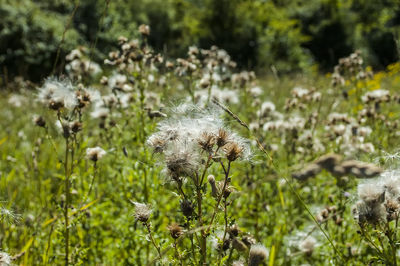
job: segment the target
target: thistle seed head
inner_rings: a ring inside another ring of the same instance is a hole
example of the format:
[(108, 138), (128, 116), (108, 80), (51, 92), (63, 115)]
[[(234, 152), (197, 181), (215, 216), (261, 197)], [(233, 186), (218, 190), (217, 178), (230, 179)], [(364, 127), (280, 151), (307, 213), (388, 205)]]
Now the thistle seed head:
[(135, 209), (134, 213), (135, 219), (143, 223), (146, 223), (148, 220), (152, 212), (152, 210), (150, 206), (146, 204), (137, 202), (133, 202), (134, 206), (135, 204)]
[(251, 266), (257, 266), (264, 262), (266, 259), (268, 255), (268, 251), (263, 245), (259, 244), (254, 244), (256, 245), (252, 245), (249, 252), (249, 256), (248, 265)]
[(43, 128), (46, 126), (46, 122), (42, 116), (34, 116), (33, 120), (35, 124), (36, 125), (40, 127), (44, 127)]
[(203, 132), (199, 138), (198, 139), (198, 143), (203, 150), (208, 152), (211, 153), (216, 142), (215, 136), (211, 133), (207, 132)]
[(96, 147), (92, 148), (87, 148), (86, 153), (86, 158), (95, 162), (96, 162), (102, 158), (106, 153), (106, 151), (99, 147)]
[(175, 239), (179, 238), (182, 234), (183, 236), (183, 231), (182, 227), (175, 223), (172, 223), (172, 224), (168, 226), (168, 229), (172, 238)]
[(226, 155), (226, 157), (231, 163), (240, 157), (241, 157), (244, 147), (239, 145), (238, 144), (234, 142), (230, 142), (224, 146), (224, 150)]
[(219, 148), (223, 147), (224, 146), (228, 143), (229, 139), (229, 133), (225, 130), (220, 128), (218, 131), (218, 134), (216, 139), (216, 143)]

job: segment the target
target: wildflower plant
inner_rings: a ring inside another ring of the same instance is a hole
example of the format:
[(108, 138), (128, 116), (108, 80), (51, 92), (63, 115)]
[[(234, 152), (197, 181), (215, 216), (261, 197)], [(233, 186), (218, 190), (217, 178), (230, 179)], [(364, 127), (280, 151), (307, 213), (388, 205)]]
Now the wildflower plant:
[(358, 194), (358, 200), (355, 205), (353, 211), (354, 217), (359, 226), (359, 233), (362, 237), (371, 247), (375, 252), (380, 261), (388, 265), (397, 265), (398, 258), (398, 226), (400, 206), (399, 198), (400, 194), (400, 182), (398, 170), (385, 171), (380, 177), (359, 185), (357, 190)]
[[(228, 197), (232, 191), (231, 182), (231, 168), (234, 162), (239, 159), (248, 160), (251, 154), (248, 141), (237, 134), (228, 129), (220, 117), (220, 112), (214, 107), (202, 109), (194, 105), (180, 105), (173, 110), (170, 118), (158, 123), (158, 131), (149, 137), (147, 142), (153, 148), (154, 152), (161, 153), (164, 159), (164, 173), (170, 181), (174, 183), (181, 202), (196, 202), (195, 215), (187, 216), (187, 230), (190, 230), (191, 218), (196, 221), (195, 226), (200, 230), (200, 234), (197, 238), (200, 246), (200, 263), (208, 262), (207, 247), (207, 238), (218, 224), (217, 214), (219, 213), (222, 203), (225, 217), (224, 236), (228, 235), (228, 223), (227, 218)], [(216, 201), (211, 212), (205, 207), (203, 202), (206, 195), (206, 184), (207, 178), (211, 186), (211, 192)], [(219, 165), (221, 180), (217, 182), (214, 177), (206, 177), (212, 168), (212, 164)]]
[[(69, 264), (70, 258), (70, 230), (71, 226), (70, 211), (72, 202), (71, 193), (72, 182), (71, 178), (73, 174), (75, 165), (76, 155), (80, 148), (81, 144), (81, 139), (79, 135), (83, 127), (83, 115), (94, 98), (94, 91), (89, 89), (84, 88), (82, 84), (74, 85), (69, 79), (52, 77), (45, 80), (44, 84), (38, 89), (37, 100), (45, 107), (55, 113), (52, 123), (56, 123), (59, 128), (59, 133), (63, 138), (65, 142), (64, 155), (62, 162), (64, 166), (64, 194), (62, 200), (63, 216), (64, 218), (65, 264)], [(49, 134), (47, 124), (42, 116), (33, 118), (36, 125), (45, 129), (47, 136), (50, 140), (56, 152), (58, 152), (53, 139)], [(103, 149), (97, 148), (87, 150), (87, 154), (88, 158), (96, 163), (105, 153)], [(92, 182), (89, 189), (88, 195), (92, 188), (93, 182)]]

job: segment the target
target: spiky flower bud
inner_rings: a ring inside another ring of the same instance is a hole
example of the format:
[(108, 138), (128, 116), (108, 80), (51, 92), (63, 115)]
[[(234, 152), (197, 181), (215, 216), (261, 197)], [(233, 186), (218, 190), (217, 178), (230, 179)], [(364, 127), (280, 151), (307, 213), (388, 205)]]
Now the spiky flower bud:
[(209, 175), (207, 179), (211, 186), (211, 195), (215, 198), (217, 198), (219, 194), (216, 184), (215, 177), (213, 175)]

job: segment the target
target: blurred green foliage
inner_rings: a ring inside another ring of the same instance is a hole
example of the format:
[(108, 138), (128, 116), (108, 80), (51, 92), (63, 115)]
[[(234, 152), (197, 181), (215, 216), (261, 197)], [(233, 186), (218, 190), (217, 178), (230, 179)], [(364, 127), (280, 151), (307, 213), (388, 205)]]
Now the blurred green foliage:
[(399, 41), (400, 3), (396, 0), (375, 1), (365, 0), (318, 0), (310, 1), (288, 0), (218, 0), (149, 0), (127, 1), (120, 0), (106, 1), (87, 0), (83, 1), (51, 0), (0, 0), (0, 56), (1, 74), (7, 70), (9, 76), (22, 75), (33, 80), (39, 80), (51, 72), (66, 25), (73, 12), (75, 5), (78, 5), (72, 24), (66, 32), (65, 41), (61, 44), (60, 70), (65, 54), (77, 45), (96, 46), (93, 50), (93, 58), (99, 60), (115, 47), (118, 36), (123, 35), (130, 38), (135, 37), (135, 30), (141, 23), (150, 24), (152, 32), (149, 41), (152, 46), (171, 57), (183, 56), (191, 44), (206, 48), (216, 45), (227, 50), (242, 67), (255, 67), (259, 69), (268, 69), (272, 66), (281, 72), (304, 70), (317, 63), (322, 70), (330, 70), (337, 60), (356, 49), (361, 49), (369, 64), (377, 68), (381, 68), (397, 60), (399, 47), (395, 41)]

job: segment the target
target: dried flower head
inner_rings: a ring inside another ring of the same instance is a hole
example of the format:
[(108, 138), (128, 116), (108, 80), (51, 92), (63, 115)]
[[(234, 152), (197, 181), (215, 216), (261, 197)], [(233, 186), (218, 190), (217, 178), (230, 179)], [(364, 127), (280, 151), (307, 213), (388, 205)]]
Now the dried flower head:
[(232, 262), (232, 266), (245, 266), (245, 263), (241, 260), (237, 260)]
[(139, 32), (144, 36), (149, 36), (150, 34), (150, 27), (148, 25), (142, 24), (139, 27)]
[(53, 110), (58, 110), (62, 108), (73, 109), (78, 103), (75, 91), (73, 86), (71, 82), (66, 79), (48, 78), (45, 82), (42, 87), (38, 89), (38, 100), (42, 103), (46, 105)]
[(224, 146), (228, 143), (229, 139), (229, 133), (225, 130), (221, 128), (218, 130), (218, 134), (216, 138), (216, 143), (219, 148)]
[(180, 202), (180, 204), (181, 210), (184, 216), (189, 218), (190, 217), (193, 215), (194, 209), (193, 203), (190, 201), (185, 199)]
[(44, 118), (41, 116), (34, 116), (33, 120), (35, 124), (36, 125), (40, 127), (44, 127), (43, 128), (46, 126), (46, 122)]
[(241, 240), (235, 237), (235, 238), (232, 239), (232, 247), (237, 250), (241, 252), (248, 251), (248, 248), (246, 244)]
[(215, 136), (211, 133), (207, 132), (203, 132), (198, 140), (198, 143), (202, 149), (208, 152), (212, 152), (213, 150), (213, 148), (216, 142)]
[(356, 204), (354, 211), (355, 217), (360, 224), (366, 223), (376, 224), (381, 221), (385, 221), (387, 216), (386, 209), (384, 205), (385, 199), (385, 192), (382, 187), (376, 184), (372, 183), (367, 183), (365, 184), (360, 184), (358, 187), (358, 195), (360, 199)]
[(312, 236), (307, 236), (305, 239), (299, 242), (299, 247), (298, 247), (300, 251), (304, 252), (306, 255), (311, 256), (316, 246), (317, 242), (317, 240)]
[(93, 148), (87, 148), (86, 153), (86, 158), (95, 162), (101, 159), (106, 153), (106, 151), (99, 147), (95, 147)]
[(181, 177), (192, 177), (199, 164), (196, 152), (195, 154), (189, 147), (179, 149), (179, 147), (175, 147), (165, 153), (165, 160), (166, 166), (168, 170), (169, 175), (174, 179)]
[[(250, 153), (249, 145), (246, 140), (227, 130), (220, 116), (221, 112), (217, 109), (210, 108), (204, 109), (198, 106), (185, 104), (177, 107), (172, 110), (172, 114), (168, 114), (168, 119), (161, 121), (158, 125), (159, 131), (150, 136), (147, 141), (148, 145), (152, 146), (155, 152), (159, 152), (163, 154), (165, 159), (166, 173), (174, 180), (180, 177), (191, 177), (203, 164), (202, 159), (206, 156), (202, 153), (205, 150), (212, 155), (214, 160), (225, 157), (233, 161), (240, 157), (245, 159)], [(223, 149), (214, 149), (215, 144)]]
[(151, 136), (150, 136), (147, 141), (147, 144), (153, 148), (154, 153), (162, 153), (166, 147), (167, 143), (167, 141), (165, 138), (155, 134)]
[(249, 253), (248, 265), (251, 266), (257, 266), (264, 262), (266, 259), (268, 255), (268, 250), (263, 245), (259, 244), (256, 244), (251, 246)]
[(141, 222), (146, 223), (148, 220), (152, 212), (152, 210), (150, 206), (146, 204), (137, 202), (133, 202), (134, 206), (135, 204), (135, 209), (134, 213), (135, 219)]
[(82, 130), (82, 123), (78, 121), (75, 121), (71, 123), (70, 126), (71, 130), (73, 133), (77, 133)]
[(235, 224), (233, 225), (228, 228), (228, 232), (231, 236), (232, 237), (237, 237), (239, 235), (240, 231), (240, 230), (237, 224)]
[(230, 162), (234, 161), (240, 157), (241, 157), (244, 147), (235, 142), (230, 142), (224, 146), (224, 150), (226, 155), (226, 157)]
[(179, 225), (175, 223), (172, 223), (172, 224), (168, 226), (168, 229), (172, 238), (175, 239), (179, 238), (182, 234), (183, 236), (183, 228)]

